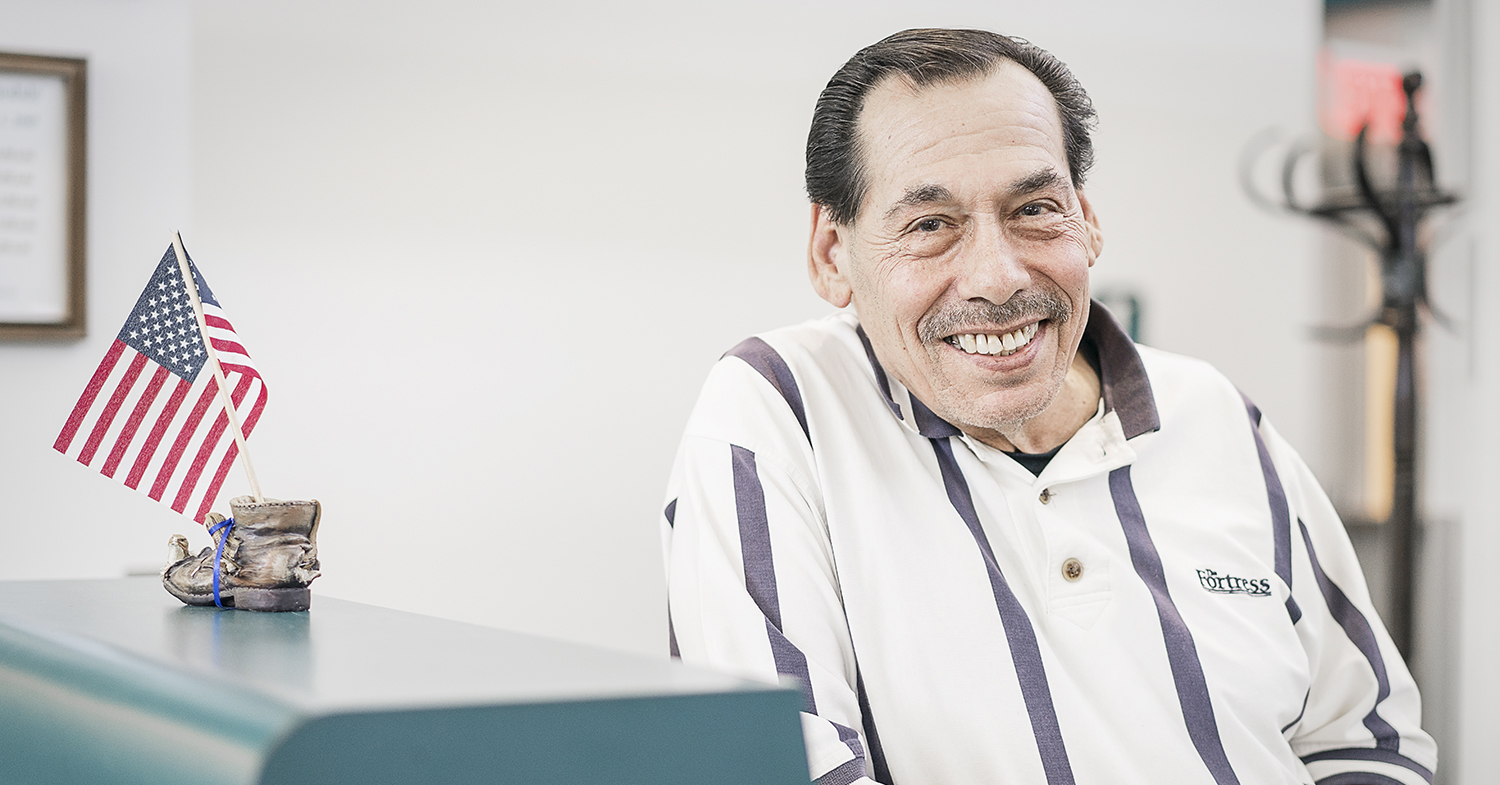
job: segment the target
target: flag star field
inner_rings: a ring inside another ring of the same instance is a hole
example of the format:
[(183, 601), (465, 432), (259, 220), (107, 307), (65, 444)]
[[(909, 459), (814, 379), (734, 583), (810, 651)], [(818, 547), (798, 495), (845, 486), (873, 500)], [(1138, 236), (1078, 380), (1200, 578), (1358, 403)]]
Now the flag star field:
[(189, 297), (174, 255), (169, 259), (164, 259), (158, 266), (119, 334), (118, 339), (182, 379), (193, 381), (207, 360)]

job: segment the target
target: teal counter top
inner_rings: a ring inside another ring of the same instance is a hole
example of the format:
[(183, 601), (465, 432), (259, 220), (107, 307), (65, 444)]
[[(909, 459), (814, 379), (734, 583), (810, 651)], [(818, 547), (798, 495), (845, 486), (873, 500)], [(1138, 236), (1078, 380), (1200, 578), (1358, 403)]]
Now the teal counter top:
[(657, 660), (317, 596), (308, 612), (275, 614), (181, 606), (153, 577), (115, 580), (0, 582), (0, 781), (11, 783), (507, 783), (807, 783), (796, 692)]

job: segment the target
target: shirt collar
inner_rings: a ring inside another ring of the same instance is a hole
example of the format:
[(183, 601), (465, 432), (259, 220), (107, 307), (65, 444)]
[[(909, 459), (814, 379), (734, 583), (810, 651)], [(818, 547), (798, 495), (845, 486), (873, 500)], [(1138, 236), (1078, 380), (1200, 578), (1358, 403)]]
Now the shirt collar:
[[(1085, 338), (1093, 342), (1099, 357), (1102, 394), (1105, 412), (1115, 412), (1126, 439), (1159, 430), (1160, 421), (1149, 380), (1142, 361), (1134, 343), (1117, 321), (1102, 304), (1096, 300), (1091, 303), (1089, 320), (1085, 328)], [(890, 378), (878, 361), (863, 327), (859, 325), (856, 330), (874, 374), (877, 386), (893, 415), (907, 428), (927, 438), (946, 438), (962, 433), (959, 429), (941, 418), (894, 379)]]

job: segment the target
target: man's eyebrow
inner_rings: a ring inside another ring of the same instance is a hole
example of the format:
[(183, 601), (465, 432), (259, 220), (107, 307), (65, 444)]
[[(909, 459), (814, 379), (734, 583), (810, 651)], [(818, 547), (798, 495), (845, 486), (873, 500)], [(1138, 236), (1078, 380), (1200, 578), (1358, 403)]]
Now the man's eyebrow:
[[(905, 208), (947, 202), (951, 202), (954, 198), (950, 190), (940, 185), (926, 184), (908, 189), (901, 199), (894, 203), (884, 216), (888, 220)], [(1007, 195), (1012, 198), (1026, 195), (1058, 186), (1067, 180), (1056, 170), (1048, 166), (1010, 184), (1006, 189)]]
[(1054, 187), (1063, 182), (1065, 178), (1053, 168), (1049, 167), (1037, 171), (1026, 177), (1011, 183), (1007, 189), (1007, 194), (1011, 197), (1017, 197)]
[(889, 219), (904, 208), (952, 201), (953, 197), (951, 192), (943, 186), (928, 184), (909, 189), (886, 213), (884, 218)]

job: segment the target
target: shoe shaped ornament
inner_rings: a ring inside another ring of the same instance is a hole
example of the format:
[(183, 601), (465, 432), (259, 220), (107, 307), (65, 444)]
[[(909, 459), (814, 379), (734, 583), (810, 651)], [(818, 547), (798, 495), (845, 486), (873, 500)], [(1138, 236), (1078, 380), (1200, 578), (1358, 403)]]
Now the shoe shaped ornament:
[(175, 534), (168, 542), (168, 564), (162, 571), (163, 584), (169, 593), (188, 605), (215, 605), (215, 568), (217, 563), (218, 605), (246, 610), (271, 611), (304, 611), (310, 606), (310, 583), (321, 574), (315, 539), (322, 509), (317, 501), (255, 500), (247, 495), (231, 499), (232, 524), (224, 527), (225, 517), (212, 512), (204, 523), (214, 536), (214, 545), (192, 556), (185, 537)]

